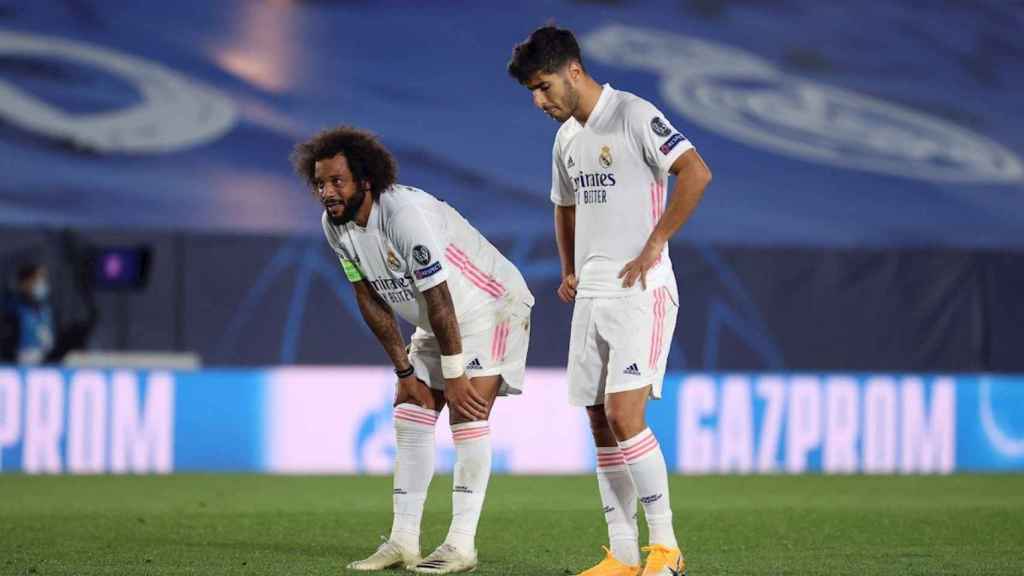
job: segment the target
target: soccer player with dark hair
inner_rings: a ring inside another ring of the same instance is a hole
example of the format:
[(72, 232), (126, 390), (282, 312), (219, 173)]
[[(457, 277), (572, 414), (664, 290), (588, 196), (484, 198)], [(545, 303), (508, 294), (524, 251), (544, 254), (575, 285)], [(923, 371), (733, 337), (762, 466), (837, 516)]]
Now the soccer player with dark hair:
[[(678, 294), (667, 243), (696, 208), (712, 175), (692, 144), (648, 100), (598, 83), (586, 72), (579, 45), (571, 31), (548, 26), (535, 30), (528, 39), (515, 47), (507, 72), (530, 91), (535, 105), (561, 124), (554, 141), (551, 197), (563, 277), (557, 293), (564, 302), (575, 302), (569, 346), (568, 374), (570, 403), (587, 409), (597, 450), (597, 476), (612, 548), (601, 563), (581, 573), (587, 576), (635, 576), (642, 573), (636, 523), (637, 499), (643, 504), (650, 535), (642, 576), (676, 576), (685, 573), (685, 563), (674, 533), (666, 465), (659, 444), (644, 420), (647, 399), (659, 398), (678, 307)], [(665, 199), (669, 173), (677, 177), (666, 207)]]
[[(396, 162), (372, 134), (346, 126), (324, 131), (296, 147), (291, 159), (297, 174), (307, 182), (324, 208), (321, 225), (354, 290), (361, 314), (392, 361), (397, 379), (394, 413), (396, 448), (393, 500), (394, 514), (390, 537), (368, 558), (348, 564), (350, 569), (368, 571), (403, 565), (417, 573), (440, 574), (472, 571), (477, 565), (475, 536), (491, 469), (491, 447), (488, 420), (496, 396), (522, 392), (533, 298), (517, 268), (452, 207), (424, 191), (396, 183)], [(434, 425), (444, 404), (449, 406), (451, 428), (456, 450), (453, 489), (453, 518), (446, 540), (426, 558), (420, 560), (420, 523), (427, 491), (434, 469)], [(393, 312), (417, 327), (407, 350)]]

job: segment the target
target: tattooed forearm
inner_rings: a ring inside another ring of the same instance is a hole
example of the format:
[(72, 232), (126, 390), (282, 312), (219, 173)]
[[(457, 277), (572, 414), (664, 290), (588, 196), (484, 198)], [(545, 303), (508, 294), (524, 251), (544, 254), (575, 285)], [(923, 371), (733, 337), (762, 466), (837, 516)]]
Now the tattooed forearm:
[(353, 282), (358, 304), (364, 320), (378, 340), (396, 368), (404, 369), (410, 366), (401, 332), (390, 307), (370, 288), (366, 281)]
[(458, 354), (462, 352), (461, 337), (453, 303), (445, 281), (438, 285), (422, 293), (427, 305), (430, 324), (437, 340), (442, 354), (447, 355)]

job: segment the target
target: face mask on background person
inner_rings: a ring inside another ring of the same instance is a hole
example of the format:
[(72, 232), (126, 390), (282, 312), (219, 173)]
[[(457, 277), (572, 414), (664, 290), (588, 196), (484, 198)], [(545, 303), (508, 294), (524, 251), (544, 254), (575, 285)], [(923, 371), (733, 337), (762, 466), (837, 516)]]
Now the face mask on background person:
[(45, 280), (39, 280), (34, 283), (30, 289), (30, 294), (33, 300), (37, 303), (42, 303), (48, 298), (50, 291), (49, 283)]

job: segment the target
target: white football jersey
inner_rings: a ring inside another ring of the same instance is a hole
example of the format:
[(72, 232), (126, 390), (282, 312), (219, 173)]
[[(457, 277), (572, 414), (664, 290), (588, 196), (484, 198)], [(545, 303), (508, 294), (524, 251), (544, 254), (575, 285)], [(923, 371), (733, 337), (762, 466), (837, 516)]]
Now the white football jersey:
[[(578, 297), (619, 297), (642, 291), (638, 280), (631, 289), (624, 288), (618, 274), (626, 263), (639, 256), (664, 209), (669, 169), (678, 157), (694, 146), (671, 125), (662, 113), (651, 103), (630, 93), (616, 90), (606, 83), (585, 127), (572, 117), (563, 123), (556, 136), (553, 151), (551, 200), (558, 206), (575, 206), (575, 269)], [(669, 285), (675, 293), (675, 280), (666, 246), (659, 263), (646, 274), (648, 289)]]
[(329, 244), (339, 258), (349, 280), (353, 282), (364, 280), (403, 319), (428, 333), (432, 333), (423, 292), (443, 282), (447, 282), (462, 333), (469, 334), (494, 326), (495, 312), (510, 303), (524, 303), (532, 307), (534, 300), (518, 269), (452, 207), (422, 190), (395, 184), (374, 201), (366, 228), (350, 222), (342, 226), (333, 225), (324, 211), (322, 225)]

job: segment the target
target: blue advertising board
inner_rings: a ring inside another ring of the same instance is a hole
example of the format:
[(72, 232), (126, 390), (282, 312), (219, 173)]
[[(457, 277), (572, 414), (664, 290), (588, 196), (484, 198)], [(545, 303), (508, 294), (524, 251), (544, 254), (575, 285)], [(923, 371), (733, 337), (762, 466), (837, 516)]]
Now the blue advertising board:
[[(0, 368), (0, 471), (36, 474), (76, 474), (206, 472), (385, 474), (391, 472), (394, 450), (391, 414), (393, 375), (383, 367), (281, 368), (262, 370), (156, 371), (32, 368)], [(663, 399), (652, 403), (648, 415), (670, 469), (683, 474), (935, 474), (1024, 471), (1024, 377), (1000, 375), (864, 374), (746, 374), (672, 373), (666, 378)], [(523, 396), (500, 400), (492, 417), (495, 471), (507, 473), (587, 473), (594, 469), (594, 451), (583, 410), (568, 406), (563, 370), (530, 369)], [(451, 470), (454, 451), (445, 424), (436, 435), (439, 471)]]

